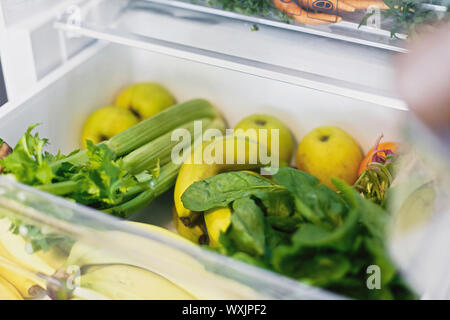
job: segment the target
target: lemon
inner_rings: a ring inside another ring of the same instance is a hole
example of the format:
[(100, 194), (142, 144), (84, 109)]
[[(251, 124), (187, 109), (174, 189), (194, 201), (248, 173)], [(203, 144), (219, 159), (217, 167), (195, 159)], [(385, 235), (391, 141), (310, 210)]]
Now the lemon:
[(82, 132), (82, 143), (85, 148), (86, 146), (86, 140), (90, 140), (95, 144), (105, 140), (107, 140), (119, 133), (133, 126), (139, 122), (139, 120), (130, 110), (119, 108), (115, 106), (107, 106), (99, 109), (90, 115), (84, 125)]
[(175, 100), (168, 90), (159, 84), (151, 82), (144, 83), (137, 83), (130, 86), (121, 91), (116, 99), (115, 105), (122, 108), (130, 110), (141, 120), (148, 118), (165, 109), (175, 104)]
[(333, 177), (339, 178), (349, 184), (353, 184), (356, 180), (359, 166), (363, 158), (363, 155), (359, 146), (355, 140), (346, 132), (339, 128), (331, 126), (323, 126), (315, 129), (306, 135), (299, 145), (296, 154), (296, 164), (298, 168), (318, 178), (324, 184), (334, 189), (331, 179)]

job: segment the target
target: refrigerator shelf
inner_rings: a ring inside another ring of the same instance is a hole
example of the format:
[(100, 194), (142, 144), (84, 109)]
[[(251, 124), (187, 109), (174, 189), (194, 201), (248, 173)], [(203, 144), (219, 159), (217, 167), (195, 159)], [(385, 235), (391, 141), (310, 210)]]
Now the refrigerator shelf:
[[(218, 6), (210, 5), (208, 0), (143, 0), (141, 1), (136, 1), (135, 5), (143, 6), (143, 2), (163, 4), (167, 6), (171, 6), (209, 14), (221, 16), (262, 25), (271, 26), (287, 30), (291, 30), (348, 42), (404, 53), (408, 51), (405, 46), (406, 34), (400, 33), (396, 34), (396, 37), (392, 37), (389, 29), (391, 22), (381, 20), (379, 28), (369, 26), (359, 25), (367, 12), (362, 11), (351, 13), (342, 12), (338, 13), (344, 19), (340, 22), (324, 26), (309, 26), (294, 21), (286, 22), (282, 21), (275, 13), (271, 12), (265, 16), (252, 16), (236, 12), (226, 11)], [(447, 8), (443, 6), (428, 4), (423, 4), (425, 8), (438, 12), (446, 12)]]
[[(373, 48), (363, 48), (353, 45), (341, 47), (340, 43), (320, 41), (317, 37), (302, 39), (304, 43), (294, 43), (290, 37), (272, 39), (284, 32), (270, 27), (256, 36), (238, 21), (224, 17), (212, 16), (196, 13), (184, 8), (175, 8), (164, 3), (152, 3), (144, 1), (98, 1), (96, 5), (83, 9), (83, 17), (76, 22), (70, 14), (63, 14), (55, 23), (55, 27), (70, 37), (87, 37), (141, 49), (252, 75), (342, 96), (401, 110), (408, 109), (402, 100), (397, 98), (390, 84), (382, 77), (392, 72), (389, 62), (392, 54)], [(245, 37), (245, 43), (239, 42), (242, 46), (237, 47), (229, 46), (228, 39), (234, 35), (230, 31)], [(285, 57), (294, 57), (297, 53), (307, 55), (311, 53), (317, 57), (307, 59), (294, 59), (286, 61)], [(348, 69), (335, 68), (339, 64), (348, 64)], [(361, 73), (361, 69), (373, 68), (373, 72)], [(323, 51), (336, 49), (335, 56)], [(276, 48), (266, 44), (271, 38)], [(204, 31), (205, 26), (214, 30)], [(164, 28), (157, 29), (163, 22)], [(185, 26), (184, 30), (179, 30), (180, 26)]]

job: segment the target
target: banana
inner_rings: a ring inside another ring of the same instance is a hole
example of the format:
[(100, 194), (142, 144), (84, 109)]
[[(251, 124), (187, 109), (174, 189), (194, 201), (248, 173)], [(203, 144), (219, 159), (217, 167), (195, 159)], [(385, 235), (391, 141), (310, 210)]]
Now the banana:
[(53, 248), (47, 251), (40, 251), (34, 254), (38, 255), (37, 256), (43, 260), (51, 267), (55, 270), (59, 269), (65, 262), (67, 258), (67, 253), (65, 252), (61, 249), (57, 247), (53, 247)]
[(166, 299), (179, 300), (190, 300), (195, 299), (192, 295), (168, 280), (150, 271), (131, 265), (98, 265), (86, 268), (86, 273), (81, 275), (80, 282), (80, 286), (94, 291), (102, 295), (111, 299), (130, 300), (138, 300), (142, 299), (147, 300), (162, 300)]
[(51, 266), (39, 256), (34, 254), (30, 254), (25, 250), (27, 242), (19, 235), (15, 235), (9, 231), (10, 223), (9, 219), (0, 219), (0, 242), (3, 246), (6, 255), (8, 255), (11, 260), (34, 272), (40, 272), (44, 274), (50, 275), (54, 273), (55, 269)]
[(19, 292), (11, 283), (1, 276), (0, 277), (0, 300), (23, 300), (23, 299)]
[[(181, 197), (185, 190), (193, 183), (218, 174), (225, 171), (234, 171), (257, 168), (261, 166), (259, 154), (260, 145), (253, 139), (243, 136), (224, 136), (226, 137), (216, 138), (213, 142), (199, 146), (192, 151), (190, 158), (186, 159), (180, 169), (176, 182), (174, 192), (174, 201), (177, 214), (182, 223), (188, 227), (192, 225), (198, 215), (185, 208), (181, 200)], [(203, 155), (203, 160), (196, 164), (196, 154)], [(231, 158), (231, 151), (233, 156), (233, 161), (227, 161), (227, 153)], [(217, 155), (219, 152), (222, 152), (221, 156)], [(235, 147), (230, 149), (230, 145)]]
[[(196, 261), (187, 255), (181, 254), (179, 250), (168, 246), (164, 244), (131, 234), (118, 231), (106, 231), (103, 235), (113, 241), (121, 243), (126, 243), (137, 250), (152, 252), (156, 256), (162, 256), (173, 261), (180, 265), (196, 269), (201, 268), (201, 264)], [(70, 254), (62, 268), (67, 268), (71, 266), (77, 266), (81, 268), (86, 265), (111, 264), (122, 264), (142, 266), (131, 258), (113, 254), (101, 248), (95, 248), (78, 241), (72, 248)], [(180, 245), (196, 247), (192, 242), (167, 229), (152, 225), (138, 222), (124, 221), (124, 223), (135, 227), (144, 229), (163, 238), (168, 238)]]
[[(209, 241), (209, 245), (212, 247), (217, 247), (219, 246), (218, 242), (221, 232), (225, 232), (228, 228), (231, 222), (231, 218), (232, 212), (230, 208), (224, 207), (226, 208), (217, 208), (211, 209), (203, 213), (204, 223), (206, 229)], [(193, 232), (193, 228), (186, 227), (181, 223), (179, 223), (180, 227), (179, 228), (187, 229), (185, 232), (189, 234)], [(257, 176), (261, 177), (260, 175), (252, 171), (244, 170), (243, 172)]]
[[(29, 273), (25, 272), (22, 267), (10, 261), (9, 259), (5, 258), (2, 252), (0, 252), (0, 276), (6, 279), (18, 290), (22, 297), (27, 298), (37, 297), (41, 293), (43, 293), (45, 285), (46, 285), (45, 281), (36, 281), (37, 277), (33, 277), (33, 279), (30, 279)], [(2, 251), (1, 247), (0, 251)]]
[(185, 238), (197, 244), (208, 244), (208, 237), (206, 233), (203, 220), (190, 227), (185, 226), (179, 219), (175, 207), (174, 207), (172, 211), (173, 220), (174, 226), (178, 233)]
[[(81, 273), (81, 284), (90, 288), (82, 287), (106, 296), (116, 298), (119, 293), (115, 292), (114, 285), (108, 286), (107, 279), (120, 277), (121, 272), (128, 274), (122, 281), (128, 285), (121, 286), (126, 292), (127, 298), (158, 298), (162, 299), (167, 297), (176, 298), (188, 295), (197, 299), (244, 299), (253, 298), (258, 295), (251, 289), (239, 283), (206, 270), (202, 263), (198, 260), (197, 255), (202, 253), (200, 248), (188, 240), (166, 229), (151, 225), (133, 222), (123, 222), (131, 226), (148, 230), (150, 235), (158, 240), (119, 231), (104, 231), (100, 233), (102, 243), (108, 243), (110, 247), (119, 247), (126, 243), (126, 248), (132, 248), (123, 254), (115, 253), (99, 247), (87, 245), (81, 242), (75, 243), (66, 262), (60, 272), (71, 266), (79, 266)], [(107, 265), (116, 267), (109, 269), (104, 269), (107, 275), (88, 275), (92, 272), (99, 272)], [(145, 287), (135, 286), (135, 289), (127, 287), (139, 281), (146, 283)], [(157, 297), (155, 292), (144, 292), (158, 286), (161, 294)], [(116, 265), (127, 266), (127, 269), (121, 269)], [(172, 243), (166, 244), (169, 239)], [(134, 268), (140, 268), (137, 272)]]
[(188, 242), (184, 237), (181, 237), (177, 234), (176, 233), (164, 228), (154, 225), (151, 224), (132, 221), (125, 221), (126, 224), (147, 230), (151, 232), (153, 232), (158, 233), (162, 235), (167, 236), (176, 241), (181, 241), (184, 243), (191, 245), (192, 244), (189, 240)]
[(232, 212), (227, 206), (226, 208), (222, 208), (214, 209), (209, 210), (204, 213), (204, 218), (207, 231), (209, 238), (209, 245), (212, 247), (218, 247), (218, 242), (221, 232), (225, 232), (228, 228), (230, 224), (231, 220), (231, 216)]
[(37, 277), (30, 279), (29, 275), (39, 273), (47, 275), (51, 275), (64, 263), (65, 257), (59, 249), (52, 249), (47, 252), (41, 252), (33, 254), (28, 253), (25, 248), (27, 243), (24, 238), (9, 231), (11, 223), (7, 217), (0, 220), (0, 258), (5, 259), (9, 264), (6, 266), (0, 262), (0, 275), (4, 277), (18, 289), (22, 296), (27, 298), (35, 296), (41, 292), (46, 286), (46, 281)]

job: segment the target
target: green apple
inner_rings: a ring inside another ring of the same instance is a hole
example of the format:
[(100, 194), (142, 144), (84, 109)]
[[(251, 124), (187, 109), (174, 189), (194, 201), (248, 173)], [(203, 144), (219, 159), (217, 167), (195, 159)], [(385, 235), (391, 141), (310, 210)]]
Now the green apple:
[[(247, 117), (243, 119), (235, 126), (235, 130), (237, 129), (241, 129), (245, 131), (252, 129), (256, 130), (257, 135), (258, 143), (263, 143), (267, 146), (268, 152), (272, 153), (271, 147), (272, 143), (271, 138), (271, 130), (278, 129), (279, 135), (279, 142), (278, 144), (279, 148), (278, 152), (280, 164), (289, 164), (291, 161), (294, 145), (293, 137), (290, 131), (286, 125), (274, 116), (263, 114), (255, 114)], [(261, 129), (267, 130), (267, 142), (259, 141), (260, 136), (259, 131)]]
[(130, 86), (121, 91), (118, 96), (115, 103), (116, 106), (130, 110), (141, 120), (148, 118), (175, 104), (175, 99), (168, 90), (159, 84), (151, 82), (147, 82), (145, 83), (137, 83)]

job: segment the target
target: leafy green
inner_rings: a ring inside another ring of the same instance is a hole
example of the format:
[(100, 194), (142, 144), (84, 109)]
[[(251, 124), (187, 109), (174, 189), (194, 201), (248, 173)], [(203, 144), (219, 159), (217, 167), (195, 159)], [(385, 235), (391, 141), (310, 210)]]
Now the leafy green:
[(296, 249), (307, 248), (332, 248), (338, 251), (345, 251), (351, 248), (358, 229), (358, 222), (359, 214), (357, 210), (352, 210), (343, 224), (330, 231), (316, 225), (310, 224), (302, 224), (292, 237), (292, 241)]
[(347, 210), (344, 203), (334, 191), (324, 185), (320, 185), (318, 179), (302, 171), (291, 168), (283, 168), (274, 175), (274, 180), (291, 192), (295, 197), (295, 206), (297, 210), (304, 218), (310, 222), (330, 228), (341, 223), (342, 223), (342, 216)]
[[(204, 180), (194, 184), (186, 190), (182, 197), (185, 208), (192, 210), (201, 211), (220, 206), (229, 206), (232, 210), (231, 222), (227, 230), (220, 235), (218, 252), (253, 265), (277, 272), (309, 284), (319, 286), (347, 296), (366, 299), (409, 298), (414, 297), (409, 289), (399, 280), (399, 275), (388, 254), (385, 244), (385, 230), (389, 216), (383, 208), (364, 198), (352, 187), (337, 179), (333, 180), (338, 192), (320, 184), (318, 179), (304, 172), (291, 168), (280, 168), (273, 178), (275, 182), (246, 172), (228, 172)], [(380, 266), (382, 288), (374, 291), (367, 288), (366, 281), (368, 277), (367, 268), (372, 265)]]
[(331, 283), (337, 282), (343, 278), (348, 273), (351, 268), (351, 263), (348, 258), (341, 254), (329, 252), (319, 253), (319, 254), (310, 252), (308, 253), (297, 254), (291, 251), (286, 252), (282, 249), (288, 249), (285, 247), (281, 247), (277, 252), (274, 259), (274, 264), (275, 270), (284, 274), (302, 281), (311, 285), (321, 286), (325, 286)]
[(278, 190), (283, 191), (283, 188), (265, 178), (244, 172), (231, 172), (221, 174), (193, 183), (183, 194), (181, 198), (184, 206), (194, 211), (205, 211), (212, 208), (220, 207), (224, 207), (233, 201), (238, 199), (260, 194), (270, 191), (276, 192)]
[[(0, 160), (0, 164), (4, 169), (4, 174), (13, 175), (16, 180), (27, 185), (35, 186), (42, 190), (62, 195), (75, 201), (96, 208), (101, 209), (116, 205), (124, 201), (128, 190), (137, 187), (144, 189), (147, 183), (152, 179), (152, 175), (146, 171), (139, 173), (139, 180), (134, 176), (129, 174), (121, 159), (117, 159), (113, 151), (104, 144), (95, 145), (89, 140), (87, 144), (87, 161), (81, 165), (75, 165), (63, 160), (67, 157), (59, 153), (54, 156), (43, 150), (49, 140), (40, 138), (37, 133), (33, 135), (32, 131), (36, 125), (29, 127), (13, 150), (11, 154)], [(57, 166), (52, 166), (56, 162), (62, 162)], [(79, 151), (74, 151), (70, 156)]]
[(231, 226), (229, 229), (228, 234), (237, 250), (253, 255), (263, 255), (265, 251), (264, 215), (261, 209), (256, 205), (254, 201), (248, 198), (245, 198), (234, 201), (233, 206), (233, 214), (231, 218)]
[[(123, 163), (122, 159), (115, 160), (115, 155), (106, 145), (102, 144), (97, 146), (88, 140), (87, 145), (88, 152), (87, 153), (89, 161), (83, 166), (77, 167), (70, 179), (77, 183), (77, 187), (68, 197), (79, 203), (101, 209), (116, 205), (124, 201), (127, 190), (139, 185), (138, 180), (133, 176), (129, 174)], [(146, 181), (145, 179), (151, 179), (151, 175), (146, 172), (140, 175), (140, 181)]]
[[(55, 156), (43, 150), (48, 144), (48, 139), (38, 137), (38, 133), (31, 133), (37, 125), (33, 125), (28, 128), (10, 154), (0, 160), (0, 165), (3, 169), (3, 174), (13, 176), (17, 181), (57, 195), (63, 196), (76, 202), (102, 210), (117, 206), (134, 198), (144, 191), (149, 189), (154, 179), (159, 173), (159, 164), (150, 172), (146, 170), (136, 175), (131, 175), (121, 158), (117, 159), (113, 151), (105, 144), (94, 145), (90, 140), (87, 144), (87, 150), (83, 164), (73, 164), (64, 160), (78, 153), (78, 149), (67, 156), (58, 152)], [(63, 240), (60, 235), (43, 233), (40, 228), (25, 223), (17, 219), (13, 219), (11, 231), (17, 233), (21, 230), (27, 230), (26, 237), (29, 241), (34, 251), (47, 250), (53, 244)]]
[[(440, 20), (448, 19), (449, 15), (448, 8), (443, 18), (441, 18), (437, 12), (423, 5), (426, 4), (433, 4), (444, 5), (450, 8), (450, 3), (447, 1), (446, 5), (443, 1), (416, 0), (383, 0), (388, 7), (388, 10), (383, 10), (381, 13), (386, 20), (390, 21), (390, 30), (391, 36), (396, 38), (398, 33), (405, 33), (410, 36), (411, 36), (417, 33), (418, 26), (425, 24), (430, 25), (434, 24)], [(369, 17), (375, 14), (374, 11), (367, 14), (360, 23), (360, 26), (366, 23)]]
[(54, 179), (55, 175), (50, 167), (50, 163), (56, 159), (62, 157), (60, 154), (53, 156), (43, 151), (43, 149), (48, 143), (48, 139), (41, 139), (38, 134), (32, 135), (31, 131), (38, 125), (34, 125), (29, 127), (25, 134), (22, 137), (14, 148), (14, 150), (11, 154), (4, 158), (0, 159), (0, 166), (4, 168), (4, 172), (13, 174), (17, 180), (28, 185), (45, 184), (49, 183)]
[(389, 218), (388, 213), (382, 208), (376, 204), (364, 198), (354, 189), (341, 180), (334, 178), (332, 182), (340, 192), (342, 198), (351, 209), (358, 210), (361, 214), (361, 223), (364, 224), (370, 234), (379, 241), (383, 243), (386, 238), (386, 228)]
[(251, 15), (267, 15), (271, 10), (275, 8), (271, 0), (210, 0), (207, 2), (211, 5), (220, 5), (224, 10), (233, 11), (244, 14)]

